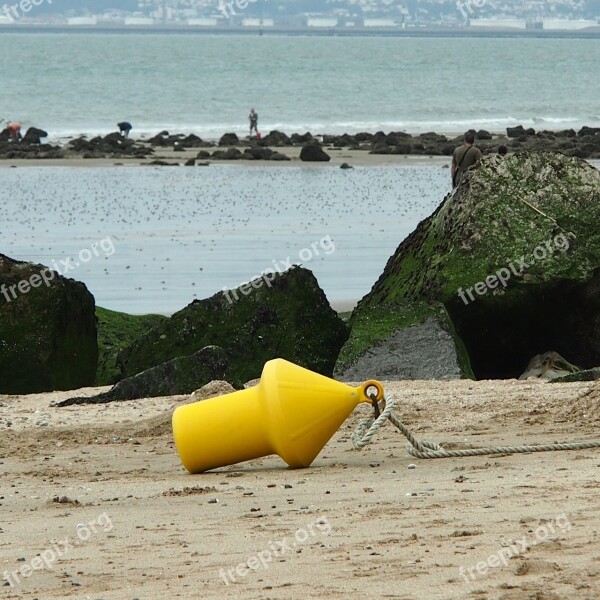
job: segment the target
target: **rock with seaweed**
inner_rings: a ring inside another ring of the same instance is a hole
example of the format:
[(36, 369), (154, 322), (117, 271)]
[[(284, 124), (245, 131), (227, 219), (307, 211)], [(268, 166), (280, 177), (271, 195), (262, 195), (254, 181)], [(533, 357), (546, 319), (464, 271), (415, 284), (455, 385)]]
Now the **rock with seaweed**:
[(134, 315), (110, 310), (100, 307), (96, 307), (96, 311), (98, 334), (98, 349), (99, 355), (96, 382), (97, 386), (112, 385), (122, 377), (116, 363), (118, 353), (155, 326), (165, 321), (168, 317), (161, 315)]
[(94, 385), (98, 355), (94, 298), (84, 284), (64, 277), (42, 265), (19, 261), (0, 254), (0, 393), (11, 394), (24, 394), (73, 389)]
[[(376, 344), (381, 344), (396, 331), (425, 321), (428, 312), (441, 306), (448, 317), (447, 326), (456, 343), (456, 351), (466, 377), (471, 367), (476, 378), (499, 378), (518, 377), (532, 356), (550, 350), (557, 351), (569, 361), (587, 369), (600, 363), (600, 172), (583, 160), (556, 153), (524, 153), (486, 157), (467, 172), (460, 185), (448, 195), (432, 215), (424, 220), (399, 246), (370, 292), (358, 304), (350, 320), (352, 333), (338, 360), (337, 371), (344, 373)], [(438, 349), (433, 344), (428, 352), (434, 357)]]
[(348, 337), (347, 327), (330, 305), (312, 272), (302, 267), (294, 267), (283, 273), (267, 273), (261, 277), (234, 290), (219, 293), (207, 299), (195, 301), (149, 331), (119, 354), (118, 363), (123, 377), (128, 377), (177, 357), (188, 356), (207, 346), (216, 345), (224, 349), (228, 365), (224, 379), (239, 387), (246, 381), (260, 377), (265, 362), (274, 358), (283, 358), (322, 374), (331, 376), (340, 349)]
[(227, 370), (227, 361), (223, 349), (217, 346), (210, 346), (200, 350), (192, 355), (176, 358), (142, 372), (132, 377), (126, 378), (116, 384), (107, 392), (88, 397), (73, 397), (60, 402), (55, 405), (60, 407), (85, 404), (97, 404), (137, 399), (188, 394), (211, 381), (223, 379)]

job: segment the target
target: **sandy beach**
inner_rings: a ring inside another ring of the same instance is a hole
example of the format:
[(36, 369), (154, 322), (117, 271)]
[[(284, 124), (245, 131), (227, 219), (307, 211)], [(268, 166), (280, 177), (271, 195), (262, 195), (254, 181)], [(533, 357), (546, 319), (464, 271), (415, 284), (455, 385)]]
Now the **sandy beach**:
[[(291, 161), (239, 160), (206, 160), (198, 159), (197, 166), (203, 166), (213, 164), (219, 164), (235, 166), (276, 166), (280, 167), (299, 166), (306, 168), (316, 168), (339, 167), (345, 162), (354, 167), (387, 166), (424, 166), (437, 165), (450, 167), (451, 157), (441, 156), (405, 155), (380, 155), (361, 150), (339, 149), (326, 149), (332, 159), (328, 162), (302, 162), (299, 157), (301, 147), (283, 147), (276, 150), (289, 157)], [(190, 148), (180, 151), (175, 151), (171, 148), (166, 148), (156, 148), (155, 154), (143, 160), (124, 156), (120, 158), (99, 158), (85, 159), (81, 157), (42, 160), (20, 159), (0, 159), (0, 168), (36, 166), (53, 167), (95, 167), (120, 165), (129, 166), (148, 165), (154, 161), (163, 161), (175, 165), (182, 165), (188, 160), (197, 156), (198, 148)]]
[[(185, 397), (149, 399), (96, 406), (56, 408), (51, 404), (74, 393), (59, 392), (32, 396), (0, 396), (0, 465), (2, 469), (0, 547), (0, 573), (4, 573), (3, 597), (51, 599), (266, 598), (397, 598), (537, 600), (600, 599), (600, 556), (598, 502), (600, 450), (594, 450), (431, 460), (416, 460), (405, 451), (405, 440), (388, 424), (364, 452), (353, 450), (349, 435), (368, 409), (356, 410), (309, 469), (291, 471), (276, 456), (193, 477), (182, 469), (170, 434), (169, 411)], [(549, 384), (509, 381), (387, 382), (384, 388), (398, 400), (398, 414), (421, 438), (439, 442), (449, 448), (599, 439), (600, 389), (595, 383)]]

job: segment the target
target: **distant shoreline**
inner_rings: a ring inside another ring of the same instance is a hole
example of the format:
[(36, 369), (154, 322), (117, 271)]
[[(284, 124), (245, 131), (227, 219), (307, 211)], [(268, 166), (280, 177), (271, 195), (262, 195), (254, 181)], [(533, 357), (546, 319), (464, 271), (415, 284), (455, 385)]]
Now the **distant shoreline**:
[(360, 37), (441, 38), (445, 37), (466, 38), (540, 38), (563, 39), (600, 39), (600, 26), (577, 30), (521, 30), (509, 28), (445, 27), (414, 27), (408, 28), (386, 27), (296, 27), (274, 26), (210, 26), (206, 27), (185, 25), (102, 25), (30, 24), (13, 23), (15, 24), (0, 24), (0, 33), (38, 33), (145, 34), (158, 34), (272, 36)]
[[(462, 144), (463, 133), (437, 133), (409, 134), (404, 132), (343, 134), (294, 134), (290, 137), (279, 131), (272, 131), (260, 140), (246, 136), (239, 138), (234, 134), (225, 134), (219, 139), (203, 139), (193, 134), (163, 132), (151, 137), (131, 138), (122, 144), (122, 139), (115, 131), (105, 136), (62, 138), (59, 145), (45, 144), (0, 144), (0, 168), (42, 166), (46, 167), (169, 166), (208, 166), (212, 165), (277, 167), (301, 166), (306, 168), (341, 167), (428, 166), (449, 167), (453, 149)], [(495, 154), (502, 144), (510, 152), (539, 151), (553, 151), (585, 159), (597, 168), (600, 160), (600, 128), (583, 127), (578, 133), (574, 130), (537, 131), (519, 126), (504, 133), (481, 130), (477, 132), (477, 143), (484, 155)], [(299, 153), (306, 142), (305, 135), (322, 147), (330, 158), (325, 161), (302, 161)]]

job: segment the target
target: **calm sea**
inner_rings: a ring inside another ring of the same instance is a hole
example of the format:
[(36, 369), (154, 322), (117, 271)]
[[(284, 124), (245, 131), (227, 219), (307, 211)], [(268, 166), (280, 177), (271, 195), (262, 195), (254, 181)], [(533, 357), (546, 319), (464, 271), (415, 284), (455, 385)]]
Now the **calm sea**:
[(327, 132), (393, 130), (459, 132), (471, 127), (498, 130), (517, 123), (551, 129), (600, 124), (600, 40), (526, 39), (263, 37), (190, 35), (82, 34), (0, 34), (0, 79), (2, 86), (0, 116), (47, 129), (52, 137), (112, 131), (117, 120), (131, 120), (138, 135), (162, 130), (194, 132), (202, 136), (217, 137), (227, 130), (245, 134), (249, 107), (254, 106), (259, 114), (260, 130)]
[(212, 166), (208, 168), (136, 167), (78, 168), (31, 167), (0, 170), (0, 222), (2, 226), (0, 252), (19, 259), (43, 263), (69, 277), (85, 282), (100, 306), (130, 312), (175, 312), (196, 298), (205, 298), (225, 288), (233, 288), (266, 270), (281, 271), (295, 263), (312, 269), (331, 302), (358, 299), (368, 292), (400, 241), (409, 234), (420, 220), (432, 212), (449, 188), (448, 170), (437, 167), (398, 167), (358, 168), (348, 171), (333, 168)]
[[(118, 120), (130, 120), (137, 135), (167, 130), (216, 137), (229, 130), (244, 134), (248, 109), (256, 106), (261, 130), (332, 132), (368, 130), (463, 131), (469, 127), (499, 130), (516, 122), (548, 129), (600, 124), (600, 40), (245, 37), (160, 35), (2, 34), (0, 40), (1, 117), (48, 129), (51, 138), (110, 132)], [(369, 290), (400, 241), (439, 204), (450, 188), (448, 170), (437, 167), (358, 168), (350, 171), (329, 168), (212, 166), (208, 168), (36, 168), (0, 169), (0, 252), (19, 259), (41, 262), (87, 284), (101, 306), (133, 312), (173, 312), (193, 300), (239, 284), (268, 269), (281, 270), (290, 263), (301, 263), (314, 271), (331, 301), (356, 300)]]

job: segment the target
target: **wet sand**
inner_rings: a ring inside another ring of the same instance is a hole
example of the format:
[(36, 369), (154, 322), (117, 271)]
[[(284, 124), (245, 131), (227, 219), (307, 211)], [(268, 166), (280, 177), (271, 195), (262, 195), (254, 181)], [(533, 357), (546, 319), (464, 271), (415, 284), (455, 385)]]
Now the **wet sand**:
[[(358, 150), (324, 148), (331, 157), (330, 162), (302, 162), (299, 158), (301, 147), (271, 147), (276, 151), (290, 157), (291, 161), (246, 160), (229, 160), (197, 159), (197, 165), (222, 164), (248, 166), (299, 166), (311, 168), (339, 167), (345, 162), (354, 167), (385, 166), (439, 166), (450, 165), (452, 157), (440, 156), (408, 155), (392, 155), (370, 154), (366, 151)], [(188, 159), (196, 157), (200, 149), (196, 148), (189, 148), (182, 151), (175, 151), (171, 148), (155, 147), (155, 154), (144, 159), (123, 157), (119, 158), (85, 159), (79, 156), (60, 159), (0, 159), (0, 167), (51, 166), (61, 166), (84, 167), (125, 165), (130, 166), (147, 165), (156, 160), (164, 161), (174, 165), (183, 165)], [(207, 148), (210, 153), (219, 148)], [(239, 148), (243, 153), (244, 147)]]
[[(563, 598), (600, 599), (600, 517), (598, 513), (600, 450), (593, 450), (423, 461), (406, 454), (404, 439), (388, 424), (365, 451), (353, 451), (349, 435), (368, 408), (358, 409), (324, 449), (311, 468), (291, 471), (275, 456), (197, 476), (188, 475), (181, 466), (170, 435), (169, 410), (184, 397), (150, 399), (97, 406), (53, 408), (51, 402), (72, 394), (56, 393), (31, 396), (0, 396), (0, 454), (1, 484), (0, 572), (16, 572), (21, 581), (1, 587), (5, 598), (81, 599), (238, 598), (250, 599), (347, 598), (557, 600)], [(557, 385), (513, 381), (387, 382), (387, 392), (398, 399), (397, 414), (422, 438), (443, 443), (447, 448), (600, 439), (600, 386), (588, 383)], [(40, 553), (49, 563), (23, 577), (17, 570), (44, 563), (31, 561)]]

